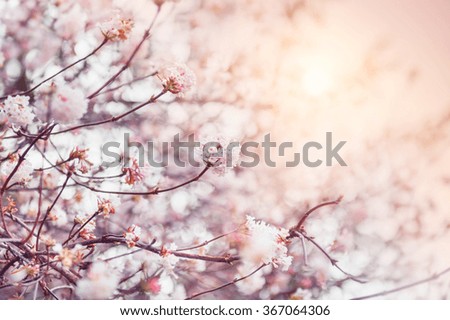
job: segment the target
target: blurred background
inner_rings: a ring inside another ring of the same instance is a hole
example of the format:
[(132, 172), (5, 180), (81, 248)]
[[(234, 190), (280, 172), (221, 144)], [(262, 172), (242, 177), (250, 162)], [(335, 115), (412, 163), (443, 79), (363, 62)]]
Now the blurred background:
[[(200, 93), (207, 97), (224, 96), (233, 107), (223, 111), (223, 122), (212, 129), (261, 142), (264, 133), (270, 133), (278, 142), (292, 141), (299, 146), (308, 141), (324, 142), (325, 132), (331, 131), (335, 140), (347, 140), (341, 154), (349, 166), (284, 168), (281, 161), (276, 169), (260, 168), (252, 170), (256, 177), (243, 184), (242, 190), (249, 188), (250, 181), (258, 181), (253, 191), (235, 203), (245, 203), (256, 216), (280, 224), (293, 219), (290, 215), (325, 198), (345, 197), (339, 209), (321, 212), (310, 221), (307, 231), (326, 247), (336, 249), (338, 259), (349, 272), (365, 274), (370, 281), (364, 285), (348, 282), (324, 292), (321, 298), (348, 298), (391, 288), (426, 277), (449, 266), (450, 220), (450, 159), (449, 144), (450, 123), (449, 66), (450, 38), (447, 31), (450, 26), (450, 2), (446, 1), (341, 1), (241, 1), (204, 1), (204, 9), (216, 12), (210, 19), (200, 13), (190, 41), (198, 41), (191, 53), (195, 61), (199, 51), (208, 50), (198, 61), (201, 77), (199, 83)], [(386, 298), (448, 298), (449, 276), (436, 281), (391, 295)], [(323, 261), (316, 261), (318, 270), (325, 268)], [(205, 68), (212, 72), (202, 77)], [(234, 117), (232, 108), (238, 109)]]

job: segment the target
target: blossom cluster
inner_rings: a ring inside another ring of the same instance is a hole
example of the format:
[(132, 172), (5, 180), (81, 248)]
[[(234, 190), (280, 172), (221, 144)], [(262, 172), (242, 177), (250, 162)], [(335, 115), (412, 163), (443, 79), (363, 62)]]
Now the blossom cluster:
[(160, 78), (165, 89), (174, 94), (182, 95), (184, 93), (190, 90), (194, 87), (196, 83), (196, 79), (195, 75), (186, 65), (182, 64), (170, 64), (162, 67), (158, 72), (158, 77)]
[(288, 250), (287, 246), (289, 231), (286, 229), (271, 226), (262, 221), (256, 221), (254, 217), (247, 216), (247, 220), (245, 225), (247, 238), (243, 242), (240, 252), (244, 263), (247, 263), (253, 266), (256, 266), (264, 264), (270, 264), (277, 268), (280, 266), (285, 271), (288, 269), (292, 262), (292, 256), (287, 255)]
[(9, 185), (15, 184), (19, 184), (24, 185), (31, 181), (34, 172), (32, 164), (26, 159), (25, 159), (19, 163), (20, 160), (18, 155), (11, 155), (8, 159), (0, 163), (0, 182), (5, 183), (8, 178), (9, 180)]
[(129, 227), (123, 235), (125, 239), (127, 246), (130, 248), (134, 247), (139, 240), (141, 235), (141, 229), (139, 226), (133, 225)]
[(2, 103), (0, 103), (0, 122), (7, 122), (18, 127), (30, 125), (34, 121), (35, 115), (33, 109), (29, 103), (30, 98), (27, 96), (16, 95), (18, 96), (10, 96)]
[(67, 85), (54, 85), (53, 90), (52, 100), (50, 101), (51, 107), (52, 112), (51, 113), (53, 119), (59, 123), (63, 123), (64, 124), (76, 122), (86, 113), (88, 106), (88, 102), (86, 98), (84, 93), (79, 89), (73, 88)]
[(129, 18), (125, 18), (118, 12), (114, 17), (104, 22), (100, 26), (100, 28), (105, 37), (110, 41), (114, 42), (123, 41), (128, 39), (132, 30), (134, 26), (133, 20)]

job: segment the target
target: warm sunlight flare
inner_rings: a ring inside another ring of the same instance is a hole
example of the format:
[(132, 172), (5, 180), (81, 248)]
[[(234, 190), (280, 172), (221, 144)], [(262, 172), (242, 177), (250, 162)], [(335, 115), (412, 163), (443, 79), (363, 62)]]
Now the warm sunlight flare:
[(302, 87), (306, 93), (312, 96), (318, 96), (322, 95), (326, 93), (330, 90), (332, 84), (332, 80), (329, 72), (319, 67), (312, 66), (311, 68), (305, 71), (302, 80)]

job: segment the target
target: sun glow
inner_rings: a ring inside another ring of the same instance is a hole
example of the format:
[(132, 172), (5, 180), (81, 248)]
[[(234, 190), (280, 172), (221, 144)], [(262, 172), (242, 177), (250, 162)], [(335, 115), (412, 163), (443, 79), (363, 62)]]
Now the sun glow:
[(332, 80), (329, 72), (321, 68), (313, 67), (304, 71), (302, 79), (302, 86), (306, 93), (312, 96), (318, 96), (322, 95), (326, 93), (330, 90), (332, 84)]

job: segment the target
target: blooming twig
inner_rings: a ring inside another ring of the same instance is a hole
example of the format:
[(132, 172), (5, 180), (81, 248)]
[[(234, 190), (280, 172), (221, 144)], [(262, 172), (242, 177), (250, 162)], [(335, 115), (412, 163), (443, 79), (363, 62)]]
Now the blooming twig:
[(167, 92), (167, 90), (163, 89), (160, 93), (155, 96), (153, 96), (148, 100), (142, 103), (130, 110), (120, 115), (116, 116), (103, 120), (88, 123), (82, 124), (72, 127), (59, 131), (52, 133), (52, 135), (56, 135), (73, 131), (79, 129), (89, 127), (96, 126), (108, 123), (113, 123), (137, 111), (145, 106), (153, 103)]
[(73, 181), (78, 185), (88, 189), (95, 192), (107, 194), (124, 195), (138, 195), (142, 196), (149, 195), (155, 195), (175, 190), (197, 181), (209, 170), (211, 166), (207, 165), (199, 174), (192, 178), (180, 184), (167, 188), (163, 189), (155, 188), (150, 191), (139, 192), (129, 191), (122, 191), (104, 190), (89, 186), (78, 181), (72, 178)]
[[(88, 59), (90, 57), (94, 55), (108, 42), (108, 38), (104, 36), (104, 38), (100, 45), (87, 55), (86, 56), (79, 59), (65, 67), (56, 73), (43, 80), (31, 88), (25, 91), (13, 94), (14, 95), (28, 95), (41, 86), (55, 77), (71, 68), (79, 63), (84, 61)], [(0, 96), (0, 101), (6, 99), (10, 95), (6, 95), (1, 97)]]
[(238, 228), (237, 228), (232, 231), (219, 235), (209, 240), (203, 242), (203, 243), (196, 245), (179, 249), (176, 250), (177, 252), (193, 250), (207, 245), (215, 241), (234, 233), (238, 231), (240, 229)]
[[(42, 229), (50, 213), (56, 204), (61, 195), (65, 188), (70, 178), (71, 174), (69, 171), (61, 189), (50, 206), (49, 206), (43, 219), (38, 230), (36, 240), (36, 247), (35, 245), (37, 252), (39, 249), (39, 240)], [(22, 243), (26, 243), (33, 233), (34, 232), (30, 232), (30, 235), (26, 239), (22, 241)], [(37, 216), (36, 221), (40, 220)], [(35, 225), (32, 230), (34, 231), (34, 230)]]
[(300, 236), (302, 236), (307, 240), (310, 242), (320, 250), (327, 258), (335, 268), (336, 268), (351, 279), (357, 282), (361, 283), (365, 283), (368, 281), (360, 279), (357, 277), (345, 271), (338, 265), (338, 261), (330, 256), (312, 237), (308, 236), (305, 232), (301, 232)]
[(109, 79), (101, 86), (91, 94), (88, 97), (88, 99), (91, 99), (95, 97), (104, 89), (112, 83), (129, 67), (132, 61), (142, 46), (145, 41), (149, 38), (151, 30), (160, 12), (160, 7), (158, 7), (157, 11), (149, 26), (145, 31), (143, 36), (141, 40), (133, 51), (129, 58), (128, 59), (122, 67)]
[(76, 231), (68, 235), (70, 236), (64, 241), (62, 245), (64, 246), (65, 245), (72, 239), (81, 231), (82, 231), (85, 226), (101, 213), (101, 211), (97, 211), (89, 217)]

